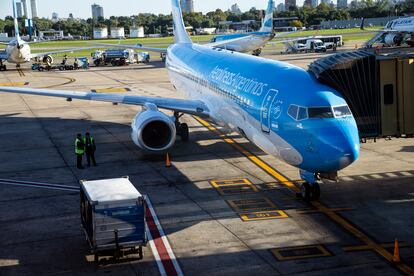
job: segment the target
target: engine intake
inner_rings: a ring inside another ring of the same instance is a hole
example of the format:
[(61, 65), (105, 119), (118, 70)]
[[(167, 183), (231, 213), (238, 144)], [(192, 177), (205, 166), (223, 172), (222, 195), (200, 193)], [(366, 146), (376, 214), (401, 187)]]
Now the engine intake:
[(176, 138), (176, 129), (174, 119), (169, 117), (165, 114), (157, 110), (155, 106), (145, 107), (143, 111), (137, 115), (131, 125), (132, 129), (131, 135), (133, 140), (136, 145), (145, 150), (153, 152), (161, 152), (168, 149), (174, 145)]

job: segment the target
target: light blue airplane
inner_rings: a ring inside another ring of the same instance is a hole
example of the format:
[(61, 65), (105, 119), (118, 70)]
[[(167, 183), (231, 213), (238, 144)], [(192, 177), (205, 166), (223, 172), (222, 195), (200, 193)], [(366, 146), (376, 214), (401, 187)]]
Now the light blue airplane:
[[(332, 177), (340, 170), (350, 165), (358, 158), (360, 147), (357, 126), (353, 116), (344, 98), (335, 90), (318, 82), (310, 73), (300, 68), (289, 64), (193, 43), (185, 30), (179, 0), (172, 0), (175, 43), (168, 48), (166, 64), (172, 84), (180, 91), (184, 92), (188, 99), (178, 99), (138, 96), (123, 94), (108, 94), (13, 87), (0, 87), (0, 92), (4, 92), (46, 96), (63, 97), (69, 100), (77, 99), (110, 102), (144, 106), (142, 112), (138, 113), (132, 123), (131, 137), (135, 144), (146, 151), (157, 152), (164, 152), (173, 146), (178, 134), (182, 140), (188, 140), (188, 126), (178, 120), (182, 114), (198, 115), (218, 125), (228, 127), (236, 131), (266, 152), (299, 169), (304, 182), (301, 187), (301, 194), (305, 200), (318, 199), (320, 194), (318, 179)], [(167, 115), (159, 109), (174, 110), (174, 116)]]
[(217, 42), (221, 42), (238, 38), (246, 38), (236, 41), (227, 43), (218, 47), (225, 49), (244, 53), (251, 52), (258, 57), (261, 53), (264, 46), (271, 40), (276, 36), (273, 30), (273, 16), (274, 4), (273, 0), (269, 0), (264, 20), (261, 27), (259, 31), (255, 32), (251, 32), (242, 34), (231, 34), (215, 36), (211, 41), (213, 43)]

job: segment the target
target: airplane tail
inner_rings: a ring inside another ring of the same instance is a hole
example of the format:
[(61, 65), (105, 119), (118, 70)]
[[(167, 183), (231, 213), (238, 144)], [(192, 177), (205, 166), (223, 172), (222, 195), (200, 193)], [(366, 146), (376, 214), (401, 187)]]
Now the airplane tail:
[(264, 20), (261, 27), (260, 32), (273, 32), (273, 18), (274, 2), (273, 0), (269, 0), (265, 16)]
[(15, 35), (16, 39), (20, 38), (18, 23), (17, 17), (17, 13), (16, 0), (12, 0), (13, 8), (14, 23)]
[(175, 40), (175, 43), (192, 43), (191, 39), (186, 31), (182, 13), (180, 4), (180, 0), (171, 0), (172, 6), (173, 24), (173, 28)]

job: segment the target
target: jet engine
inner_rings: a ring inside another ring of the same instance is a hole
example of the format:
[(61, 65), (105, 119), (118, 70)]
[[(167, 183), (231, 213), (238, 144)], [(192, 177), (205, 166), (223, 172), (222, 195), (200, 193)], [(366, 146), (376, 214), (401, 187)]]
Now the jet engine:
[(387, 34), (384, 38), (384, 43), (387, 45), (391, 46), (396, 45), (400, 45), (402, 42), (403, 38), (401, 36), (394, 34)]
[(144, 107), (142, 112), (137, 114), (132, 123), (131, 128), (132, 128), (131, 135), (133, 142), (142, 149), (152, 152), (161, 152), (168, 149), (174, 145), (176, 138), (176, 134), (175, 117), (169, 117), (165, 114), (159, 111), (157, 107), (153, 104), (146, 104)]
[(49, 55), (47, 55), (42, 58), (43, 63), (45, 63), (52, 64), (53, 62), (53, 57)]

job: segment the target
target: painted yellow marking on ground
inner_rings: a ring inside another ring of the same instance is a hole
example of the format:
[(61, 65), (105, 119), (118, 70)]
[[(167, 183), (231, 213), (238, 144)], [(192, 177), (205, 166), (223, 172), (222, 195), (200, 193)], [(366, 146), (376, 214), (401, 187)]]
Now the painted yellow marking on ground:
[(284, 211), (280, 210), (277, 210), (273, 211), (265, 211), (249, 213), (244, 214), (240, 214), (240, 218), (244, 221), (255, 221), (260, 220), (277, 219), (288, 218), (288, 216)]
[(222, 195), (237, 194), (258, 192), (258, 189), (254, 186), (250, 180), (246, 179), (234, 179), (232, 180), (214, 180), (210, 181), (210, 184)]
[[(347, 220), (325, 205), (318, 201), (313, 201), (309, 204), (325, 215), (355, 237), (360, 240), (378, 254), (402, 272), (408, 275), (414, 275), (414, 269), (402, 262), (396, 264), (392, 262), (393, 255), (367, 235), (357, 228)], [(196, 120), (213, 132), (217, 134), (225, 141), (241, 152), (244, 155), (255, 164), (261, 168), (271, 176), (285, 185), (291, 190), (297, 194), (301, 190), (296, 186), (294, 182), (288, 179), (276, 170), (239, 144), (233, 139), (228, 137), (206, 121), (199, 118), (195, 117)]]
[(97, 89), (91, 90), (91, 92), (98, 93), (118, 93), (129, 92), (132, 90), (128, 88), (105, 88), (103, 89)]
[(0, 86), (13, 87), (21, 86), (25, 86), (29, 84), (29, 82), (11, 82), (7, 83), (0, 83)]
[(322, 245), (310, 245), (308, 246), (302, 246), (294, 247), (280, 248), (272, 249), (271, 251), (274, 256), (280, 261), (284, 261), (302, 259), (308, 258), (327, 257), (332, 256), (332, 254)]
[[(372, 250), (374, 249), (367, 245), (357, 245), (353, 246), (348, 246), (342, 247), (343, 250), (347, 252), (358, 251), (365, 251)], [(381, 246), (387, 249), (394, 249), (394, 242), (390, 242), (392, 243), (385, 243), (381, 244)], [(411, 247), (409, 243), (405, 242), (399, 242), (399, 246), (400, 248), (404, 248)]]
[(227, 202), (236, 212), (241, 213), (245, 213), (263, 211), (277, 210), (277, 206), (269, 199), (264, 197), (262, 198), (245, 199), (239, 200), (226, 200)]

